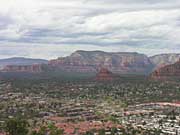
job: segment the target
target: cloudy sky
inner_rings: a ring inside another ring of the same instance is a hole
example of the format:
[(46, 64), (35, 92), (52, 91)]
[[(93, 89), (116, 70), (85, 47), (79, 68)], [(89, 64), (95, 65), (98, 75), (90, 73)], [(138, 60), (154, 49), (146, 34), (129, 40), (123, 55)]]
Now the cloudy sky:
[(0, 58), (15, 57), (19, 56), (37, 58), (51, 59), (56, 57), (69, 55), (71, 53), (76, 50), (100, 50), (112, 52), (122, 52), (126, 51), (131, 52), (137, 52), (144, 53), (148, 55), (152, 55), (162, 53), (180, 53), (180, 0), (0, 0)]

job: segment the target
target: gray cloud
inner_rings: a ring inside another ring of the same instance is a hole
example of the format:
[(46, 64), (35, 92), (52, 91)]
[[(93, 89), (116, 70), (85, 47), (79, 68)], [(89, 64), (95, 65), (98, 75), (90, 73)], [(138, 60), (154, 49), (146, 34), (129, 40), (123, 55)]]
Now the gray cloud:
[[(20, 56), (39, 57), (54, 58), (54, 57), (68, 54), (77, 49), (94, 50), (127, 51), (136, 51), (150, 55), (161, 53), (163, 48), (165, 52), (180, 52), (179, 46), (180, 38), (180, 1), (178, 0), (132, 0), (75, 0), (77, 1), (71, 0), (28, 0), (25, 2), (21, 0), (17, 0), (14, 2), (0, 0), (0, 56), (3, 57)], [(37, 55), (33, 52), (40, 50), (40, 46), (42, 50), (50, 50)], [(18, 52), (16, 48), (18, 48)]]

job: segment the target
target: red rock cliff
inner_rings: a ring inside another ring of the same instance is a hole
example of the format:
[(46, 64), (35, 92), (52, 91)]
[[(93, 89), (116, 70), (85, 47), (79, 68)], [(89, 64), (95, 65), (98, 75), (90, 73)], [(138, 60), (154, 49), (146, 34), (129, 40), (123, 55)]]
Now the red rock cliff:
[(171, 65), (168, 65), (160, 68), (154, 71), (150, 76), (151, 79), (156, 80), (169, 80), (180, 79), (180, 59), (179, 61)]
[(101, 68), (99, 72), (97, 74), (95, 80), (98, 81), (112, 81), (114, 78), (112, 72), (111, 73), (108, 69), (104, 68)]
[(22, 72), (37, 73), (42, 72), (42, 68), (40, 64), (35, 64), (33, 65), (9, 65), (5, 66), (5, 68), (1, 71), (6, 72)]

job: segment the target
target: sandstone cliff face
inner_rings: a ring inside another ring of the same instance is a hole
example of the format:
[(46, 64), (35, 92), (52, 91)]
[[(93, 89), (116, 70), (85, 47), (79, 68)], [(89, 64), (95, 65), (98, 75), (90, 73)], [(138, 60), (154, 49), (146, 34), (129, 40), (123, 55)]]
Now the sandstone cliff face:
[(150, 79), (157, 80), (168, 80), (166, 81), (171, 80), (175, 80), (180, 79), (180, 59), (179, 61), (171, 65), (168, 65), (163, 67), (156, 70), (150, 75)]
[(42, 69), (40, 64), (35, 64), (37, 65), (33, 64), (35, 65), (8, 65), (4, 67), (6, 68), (3, 68), (2, 72), (23, 72), (34, 73), (38, 73), (42, 72)]
[(155, 69), (157, 69), (161, 67), (165, 67), (164, 66), (172, 64), (176, 62), (180, 59), (180, 54), (159, 54), (161, 55), (157, 55), (150, 57), (150, 60), (155, 67)]
[(143, 54), (133, 53), (123, 53), (125, 52), (117, 53), (110, 53), (99, 51), (77, 51), (70, 56), (49, 61), (49, 65), (56, 67), (62, 68), (65, 70), (69, 70), (81, 72), (96, 72), (100, 67), (104, 67), (109, 69), (110, 70), (115, 73), (120, 73), (124, 74), (129, 73), (139, 73), (143, 74), (148, 72), (152, 70), (153, 65), (147, 56)]
[[(176, 62), (180, 58), (180, 54), (162, 54), (150, 57), (145, 56), (147, 55), (136, 53), (123, 52), (115, 53), (111, 53), (100, 51), (76, 51), (69, 56), (67, 57), (61, 57), (57, 59), (53, 60), (50, 60), (47, 67), (51, 67), (48, 69), (53, 69), (54, 71), (54, 68), (58, 70), (60, 69), (64, 71), (75, 72), (81, 72), (85, 73), (90, 72), (96, 73), (101, 67), (104, 67), (108, 69), (114, 73), (121, 74), (148, 74), (157, 69), (166, 65), (172, 64)], [(47, 64), (47, 60), (37, 59), (15, 58), (9, 58), (11, 59), (0, 60), (0, 70), (7, 66), (4, 71), (9, 72), (40, 72), (42, 71), (41, 67), (37, 67), (37, 69), (33, 69), (32, 65), (37, 64)]]

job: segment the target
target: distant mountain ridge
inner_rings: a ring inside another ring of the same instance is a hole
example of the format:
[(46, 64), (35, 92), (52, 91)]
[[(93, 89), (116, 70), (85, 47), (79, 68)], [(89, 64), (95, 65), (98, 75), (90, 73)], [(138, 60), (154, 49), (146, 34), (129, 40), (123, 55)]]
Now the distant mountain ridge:
[(55, 67), (59, 67), (65, 70), (81, 72), (94, 72), (98, 69), (102, 67), (104, 67), (115, 73), (126, 74), (148, 74), (159, 68), (167, 65), (172, 64), (179, 60), (180, 56), (180, 54), (171, 53), (169, 54), (161, 54), (149, 57), (144, 54), (142, 54), (135, 52), (113, 52), (93, 51), (87, 51), (79, 50), (69, 55), (71, 56), (57, 58), (59, 59), (49, 61), (49, 64), (55, 66)]
[(79, 50), (66, 57), (60, 57), (56, 59), (48, 61), (43, 59), (32, 59), (19, 57), (15, 58), (4, 59), (0, 59), (0, 67), (8, 65), (24, 65), (41, 64), (45, 64), (47, 68), (45, 69), (53, 69), (71, 72), (94, 73), (98, 71), (101, 68), (106, 68), (112, 72), (114, 73), (123, 74), (141, 74), (146, 75), (161, 67), (172, 64), (179, 60), (180, 56), (180, 54), (161, 54), (149, 57), (147, 55), (138, 53), (136, 52), (114, 52), (92, 51), (87, 51)]
[(40, 64), (47, 64), (48, 62), (48, 60), (40, 59), (25, 58), (23, 57), (12, 57), (14, 58), (0, 59), (0, 67), (2, 68), (8, 65), (25, 65)]
[(58, 58), (59, 59), (49, 61), (49, 65), (61, 68), (65, 70), (80, 72), (96, 72), (99, 68), (104, 67), (115, 73), (128, 74), (126, 73), (131, 74), (135, 73), (142, 74), (147, 73), (152, 69), (153, 65), (147, 56), (143, 54), (141, 54), (134, 52), (113, 52), (93, 51), (84, 51), (80, 50), (73, 53), (70, 56)]

